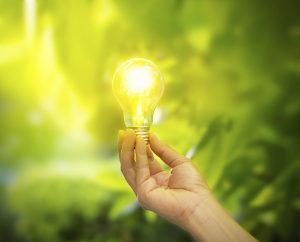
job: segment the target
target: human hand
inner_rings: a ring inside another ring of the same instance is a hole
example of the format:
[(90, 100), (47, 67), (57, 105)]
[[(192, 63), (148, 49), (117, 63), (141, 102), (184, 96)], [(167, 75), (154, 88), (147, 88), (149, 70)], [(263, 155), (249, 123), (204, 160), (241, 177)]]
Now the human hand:
[[(119, 137), (119, 155), (121, 162), (121, 169), (127, 181), (137, 196), (139, 202), (143, 208), (148, 209), (156, 213), (170, 221), (184, 227), (186, 222), (199, 205), (208, 197), (209, 189), (190, 160), (182, 156), (166, 145), (161, 142), (155, 135), (150, 134), (149, 141), (150, 146), (147, 146), (143, 139), (137, 136), (131, 129), (126, 131), (121, 131)], [(164, 170), (154, 158), (152, 151), (164, 162), (171, 168), (171, 173)]]
[[(223, 242), (231, 242), (236, 241), (251, 242), (256, 240), (232, 219), (212, 195), (204, 180), (188, 158), (182, 156), (165, 144), (164, 144), (154, 135), (150, 133), (149, 142), (150, 145), (146, 145), (145, 141), (141, 137), (137, 137), (132, 129), (125, 131), (120, 131), (119, 136), (118, 150), (121, 163), (121, 170), (125, 178), (135, 193), (139, 202), (143, 208), (148, 209), (156, 213), (186, 230), (198, 241)], [(164, 170), (155, 159), (152, 151), (166, 164), (171, 168), (171, 173)]]

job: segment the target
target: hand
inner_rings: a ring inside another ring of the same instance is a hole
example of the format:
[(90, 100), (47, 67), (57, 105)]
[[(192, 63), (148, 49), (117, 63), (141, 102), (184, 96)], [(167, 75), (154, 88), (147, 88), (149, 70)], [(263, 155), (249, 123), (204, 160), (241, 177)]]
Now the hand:
[[(133, 130), (120, 131), (118, 148), (122, 173), (130, 186), (137, 196), (139, 202), (143, 208), (148, 209), (156, 213), (170, 221), (180, 226), (192, 234), (197, 241), (209, 241), (213, 242), (222, 241), (241, 241), (245, 242), (256, 241), (253, 237), (244, 230), (229, 216), (212, 195), (208, 187), (190, 160), (175, 151), (163, 143), (154, 135), (150, 134), (149, 140), (150, 146), (146, 144), (142, 138), (136, 136)], [(171, 174), (164, 170), (155, 159), (152, 151), (166, 164), (171, 168)]]
[[(121, 163), (121, 169), (127, 181), (137, 196), (138, 200), (142, 207), (153, 211), (174, 223), (184, 226), (186, 221), (196, 209), (203, 199), (205, 200), (209, 191), (207, 186), (190, 160), (185, 157), (180, 155), (165, 144), (161, 143), (155, 135), (151, 134), (149, 136), (151, 149), (146, 144), (142, 138), (136, 136), (132, 129), (125, 132), (121, 131), (119, 139), (119, 152)], [(171, 174), (164, 170), (154, 158), (152, 151), (164, 161), (171, 168)], [(136, 161), (133, 159), (136, 155)]]

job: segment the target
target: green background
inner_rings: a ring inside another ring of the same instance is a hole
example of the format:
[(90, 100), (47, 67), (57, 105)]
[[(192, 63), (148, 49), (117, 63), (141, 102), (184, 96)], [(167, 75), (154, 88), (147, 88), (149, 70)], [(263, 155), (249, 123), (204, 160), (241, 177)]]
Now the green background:
[(261, 241), (300, 241), (300, 26), (299, 1), (167, 0), (155, 0), (149, 1), (125, 0), (0, 0), (0, 242), (50, 242), (63, 241), (124, 242), (167, 242), (192, 241), (189, 235), (150, 212), (145, 212), (140, 208), (120, 172), (116, 151), (117, 133), (123, 126), (122, 112), (111, 90), (112, 75), (119, 64), (131, 57), (147, 57), (158, 65), (165, 78), (166, 86), (164, 95), (154, 116), (155, 123), (152, 129), (162, 140), (192, 158), (219, 200), (239, 223)]

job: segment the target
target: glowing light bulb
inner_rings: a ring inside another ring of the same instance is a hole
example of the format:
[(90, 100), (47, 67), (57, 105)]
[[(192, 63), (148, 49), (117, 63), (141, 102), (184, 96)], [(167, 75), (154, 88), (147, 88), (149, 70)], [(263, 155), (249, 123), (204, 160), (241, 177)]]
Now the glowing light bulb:
[(144, 138), (145, 141), (148, 142), (148, 135), (150, 126), (152, 123), (154, 111), (163, 93), (164, 87), (164, 80), (157, 66), (152, 62), (146, 59), (140, 58), (134, 58), (126, 61), (118, 67), (114, 75), (112, 85), (113, 91), (123, 110), (125, 123), (126, 127), (134, 130), (136, 134)]

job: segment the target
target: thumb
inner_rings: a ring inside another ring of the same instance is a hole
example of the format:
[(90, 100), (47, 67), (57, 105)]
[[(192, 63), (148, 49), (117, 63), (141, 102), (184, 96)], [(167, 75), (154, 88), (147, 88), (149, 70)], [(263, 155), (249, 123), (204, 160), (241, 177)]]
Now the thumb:
[(181, 155), (167, 145), (163, 143), (159, 140), (157, 136), (151, 133), (149, 136), (150, 146), (153, 152), (159, 157), (169, 166), (172, 168), (173, 168), (184, 163), (189, 161), (189, 159)]

